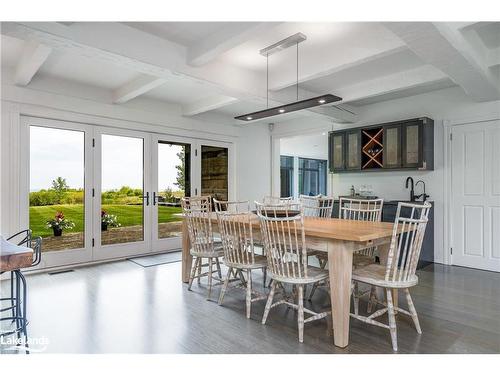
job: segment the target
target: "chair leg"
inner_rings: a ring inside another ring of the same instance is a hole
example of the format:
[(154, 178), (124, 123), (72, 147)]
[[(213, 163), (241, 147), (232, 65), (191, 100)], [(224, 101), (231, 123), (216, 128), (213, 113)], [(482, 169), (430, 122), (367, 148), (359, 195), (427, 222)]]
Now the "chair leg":
[(214, 258), (216, 259), (216, 265), (218, 273), (219, 279), (222, 279), (222, 274), (220, 264), (220, 262), (218, 258)]
[(411, 316), (415, 325), (416, 331), (420, 334), (422, 333), (417, 313), (410, 294), (408, 288), (406, 288), (405, 291), (408, 307), (411, 314)]
[(203, 262), (202, 260), (204, 259), (200, 258), (200, 260), (198, 264), (198, 272), (197, 281), (198, 285), (201, 285), (201, 281), (202, 267)]
[(312, 299), (313, 295), (314, 295), (316, 290), (318, 286), (318, 283), (314, 283), (312, 286), (308, 299), (310, 302)]
[(250, 269), (247, 269), (247, 279), (246, 298), (246, 315), (247, 319), (249, 319), (251, 315), (251, 308), (252, 288), (252, 274)]
[(304, 321), (304, 304), (303, 297), (304, 287), (303, 285), (299, 285), (297, 289), (298, 289), (298, 324), (299, 338), (299, 342), (302, 343), (303, 341)]
[(376, 288), (375, 286), (371, 286), (369, 300), (367, 308), (367, 312), (370, 313), (371, 313), (374, 307), (376, 307), (377, 303)]
[(355, 281), (354, 283), (353, 298), (354, 311), (355, 315), (358, 315), (359, 313), (359, 287), (358, 282)]
[(397, 330), (395, 317), (395, 313), (393, 303), (392, 289), (386, 289), (386, 295), (388, 312), (389, 322), (390, 333), (391, 337), (392, 345), (394, 351), (397, 351)]
[(225, 293), (227, 289), (233, 268), (231, 267), (229, 267), (226, 278), (223, 285), (219, 298), (218, 303), (220, 305), (222, 304)]
[(265, 324), (271, 307), (273, 300), (276, 287), (276, 282), (275, 280), (271, 280), (271, 289), (269, 293), (264, 312), (262, 320), (262, 324)]
[(212, 284), (213, 263), (213, 258), (209, 258), (208, 260), (209, 264), (208, 277), (208, 289), (207, 300), (209, 300), (211, 296)]
[(265, 266), (263, 269), (262, 267), (263, 277), (263, 282), (264, 288), (266, 287), (267, 275), (267, 269)]
[(241, 282), (241, 284), (246, 288), (247, 286), (247, 282), (245, 280), (245, 276), (244, 278), (243, 273), (239, 268), (237, 272), (240, 278)]
[(196, 275), (196, 271), (198, 270), (198, 263), (200, 262), (200, 258), (198, 256), (195, 261), (195, 263), (193, 267), (192, 266), (191, 274), (189, 280), (188, 289), (190, 292), (192, 285), (193, 281)]

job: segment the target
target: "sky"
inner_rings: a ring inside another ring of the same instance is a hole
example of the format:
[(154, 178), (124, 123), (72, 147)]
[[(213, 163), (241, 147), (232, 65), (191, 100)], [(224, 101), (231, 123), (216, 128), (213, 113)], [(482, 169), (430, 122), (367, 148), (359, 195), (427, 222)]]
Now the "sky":
[[(80, 131), (49, 128), (30, 126), (30, 191), (36, 191), (50, 188), (52, 181), (59, 176), (65, 178), (70, 188), (82, 188), (84, 184), (84, 133)], [(124, 185), (134, 188), (142, 188), (143, 164), (143, 139), (109, 135), (102, 135), (102, 190), (118, 189)], [(180, 163), (176, 153), (181, 150), (182, 146), (163, 144), (159, 144), (158, 149), (159, 174), (158, 181), (158, 191), (164, 191), (168, 186), (174, 191), (178, 189), (174, 184), (177, 173), (175, 166)]]

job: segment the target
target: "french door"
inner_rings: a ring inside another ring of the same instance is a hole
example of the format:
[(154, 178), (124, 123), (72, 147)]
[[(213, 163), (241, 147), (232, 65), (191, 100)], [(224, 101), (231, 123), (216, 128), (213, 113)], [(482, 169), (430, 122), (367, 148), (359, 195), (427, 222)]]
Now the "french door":
[(149, 252), (151, 248), (151, 198), (150, 194), (151, 188), (151, 161), (150, 149), (151, 135), (146, 133), (98, 127), (94, 131), (94, 151), (93, 232), (93, 260), (97, 260), (130, 256)]
[[(180, 200), (183, 196), (200, 195), (209, 195), (222, 200), (233, 198), (232, 173), (232, 144), (181, 137), (27, 117), (22, 117), (26, 153), (24, 163), (27, 173), (21, 177), (21, 184), (26, 192), (23, 204), (25, 226), (32, 228), (35, 236), (43, 236), (43, 262), (41, 267), (50, 267), (108, 259), (127, 257), (155, 252), (173, 251), (181, 248), (181, 228), (182, 220)], [(63, 217), (67, 225), (59, 235), (46, 223)]]

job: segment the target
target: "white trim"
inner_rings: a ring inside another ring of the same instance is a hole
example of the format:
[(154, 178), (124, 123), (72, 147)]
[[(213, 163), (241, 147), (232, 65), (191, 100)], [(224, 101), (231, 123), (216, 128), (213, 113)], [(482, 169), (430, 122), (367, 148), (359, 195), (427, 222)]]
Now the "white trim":
[(443, 142), (444, 154), (444, 204), (443, 227), (443, 263), (447, 265), (453, 264), (451, 252), (453, 233), (452, 222), (451, 218), (453, 217), (452, 204), (452, 194), (453, 190), (452, 181), (452, 150), (450, 136), (453, 132), (453, 127), (468, 124), (469, 124), (500, 120), (500, 114), (495, 113), (490, 115), (477, 116), (473, 118), (458, 119), (450, 120), (443, 120), (444, 132)]

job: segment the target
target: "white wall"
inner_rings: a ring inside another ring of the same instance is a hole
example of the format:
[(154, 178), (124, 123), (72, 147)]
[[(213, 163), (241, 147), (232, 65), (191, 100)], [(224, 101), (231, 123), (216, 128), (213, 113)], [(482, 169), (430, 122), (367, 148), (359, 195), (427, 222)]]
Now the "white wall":
[(248, 200), (253, 203), (255, 201), (261, 201), (263, 197), (271, 194), (271, 140), (269, 130), (267, 124), (249, 124), (240, 126), (238, 134), (237, 171), (238, 184), (237, 197), (241, 200)]
[[(435, 132), (434, 171), (412, 171), (404, 172), (396, 171), (388, 172), (331, 174), (333, 194), (338, 195), (348, 194), (352, 184), (357, 190), (361, 184), (372, 184), (375, 194), (388, 200), (404, 200), (409, 199), (409, 193), (404, 186), (406, 176), (412, 176), (415, 180), (422, 179), (426, 184), (427, 192), (434, 203), (435, 221), (435, 262), (444, 262), (444, 177), (444, 120), (459, 121), (472, 121), (488, 118), (500, 118), (500, 101), (477, 103), (470, 100), (460, 88), (456, 87), (424, 94), (368, 105), (356, 108), (360, 120), (355, 124), (336, 124), (320, 119), (296, 119), (287, 123), (281, 123), (276, 125), (273, 136), (277, 137), (299, 131), (309, 132), (314, 131), (318, 132), (386, 122), (424, 116), (434, 119)], [(416, 193), (420, 193), (420, 185)]]

